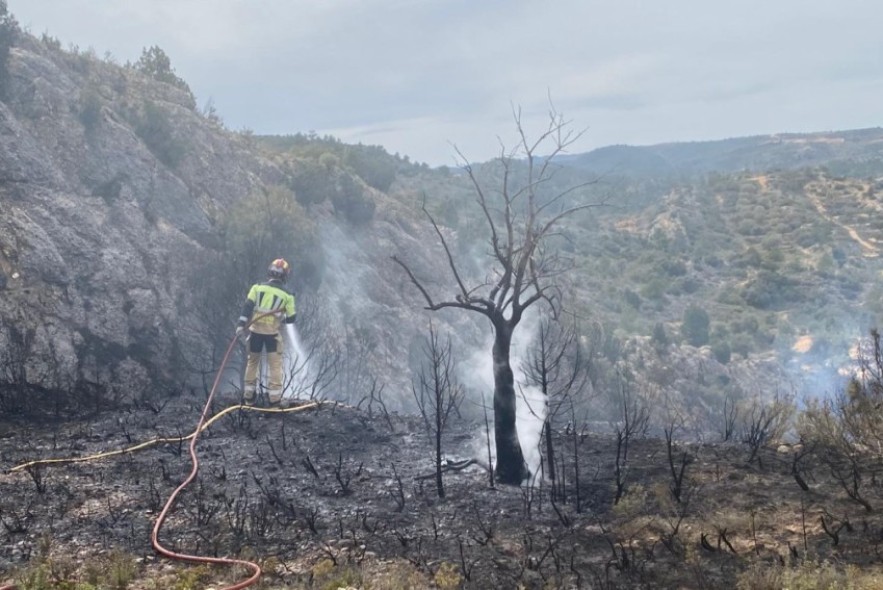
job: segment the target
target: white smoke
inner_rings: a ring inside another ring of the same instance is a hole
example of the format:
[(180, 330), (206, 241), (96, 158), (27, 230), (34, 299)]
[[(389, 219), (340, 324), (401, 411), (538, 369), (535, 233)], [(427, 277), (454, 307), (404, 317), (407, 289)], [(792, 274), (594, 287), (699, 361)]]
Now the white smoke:
[[(533, 386), (527, 386), (522, 367), (523, 360), (536, 332), (538, 321), (534, 318), (525, 316), (513, 335), (510, 357), (510, 362), (514, 375), (516, 394), (516, 427), (524, 458), (534, 481), (540, 470), (540, 439), (547, 412), (547, 401), (541, 390)], [(491, 393), (483, 397), (488, 406), (492, 406), (494, 386), (492, 350), (494, 334), (490, 334), (482, 346), (474, 350), (470, 356), (458, 366), (458, 378), (469, 390)], [(486, 440), (477, 441), (475, 457), (484, 457), (487, 453)], [(496, 462), (496, 455), (493, 436), (491, 435), (491, 459)], [(489, 417), (493, 419), (492, 407), (488, 407)], [(493, 422), (489, 428), (493, 429)]]
[[(540, 447), (541, 435), (547, 412), (547, 401), (541, 390), (535, 386), (523, 387), (516, 385), (518, 392), (516, 415), (516, 423), (518, 435), (525, 461), (531, 473), (531, 482), (537, 482), (536, 478), (539, 474), (541, 457)], [(523, 381), (520, 377), (520, 372), (516, 371), (516, 383)]]

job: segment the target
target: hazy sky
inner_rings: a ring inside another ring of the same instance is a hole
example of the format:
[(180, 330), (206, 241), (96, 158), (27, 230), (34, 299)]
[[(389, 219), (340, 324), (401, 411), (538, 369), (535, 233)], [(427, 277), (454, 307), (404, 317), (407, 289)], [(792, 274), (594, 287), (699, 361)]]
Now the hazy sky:
[(145, 46), (158, 45), (169, 55), (178, 74), (190, 84), (201, 107), (210, 98), (229, 128), (279, 134), (313, 131), (335, 135), (345, 141), (379, 145), (429, 165), (454, 164), (454, 144), (471, 160), (488, 160), (513, 141), (512, 106), (520, 106), (528, 123), (544, 123), (550, 96), (557, 109), (588, 133), (571, 151), (578, 152), (613, 144), (645, 144), (786, 132), (836, 130), (880, 126), (883, 113), (883, 3), (876, 0), (644, 0), (503, 0), (8, 0), (9, 9), (33, 34), (49, 33), (67, 46), (92, 47), (100, 57), (109, 51), (119, 63), (137, 60)]

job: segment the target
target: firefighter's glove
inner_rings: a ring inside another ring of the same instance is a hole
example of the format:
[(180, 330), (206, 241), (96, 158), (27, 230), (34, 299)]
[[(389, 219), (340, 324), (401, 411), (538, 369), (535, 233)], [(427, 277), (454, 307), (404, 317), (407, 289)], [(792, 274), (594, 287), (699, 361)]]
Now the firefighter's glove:
[(236, 328), (235, 334), (238, 339), (242, 341), (245, 341), (247, 336), (246, 331), (244, 326), (240, 325)]

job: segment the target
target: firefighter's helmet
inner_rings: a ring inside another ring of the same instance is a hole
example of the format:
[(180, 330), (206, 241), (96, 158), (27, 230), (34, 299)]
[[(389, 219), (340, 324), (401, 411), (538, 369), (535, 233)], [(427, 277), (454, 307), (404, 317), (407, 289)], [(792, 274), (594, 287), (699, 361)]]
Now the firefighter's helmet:
[(272, 262), (268, 269), (268, 275), (270, 279), (276, 279), (285, 282), (289, 276), (291, 268), (288, 262), (282, 258), (278, 258)]

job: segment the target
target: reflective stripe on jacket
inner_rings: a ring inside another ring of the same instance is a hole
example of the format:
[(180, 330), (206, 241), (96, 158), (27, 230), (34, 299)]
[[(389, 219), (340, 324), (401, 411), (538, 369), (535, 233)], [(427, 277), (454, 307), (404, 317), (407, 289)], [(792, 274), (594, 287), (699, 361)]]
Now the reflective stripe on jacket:
[(250, 319), (268, 312), (277, 311), (278, 313), (267, 315), (256, 320), (250, 326), (250, 331), (261, 334), (275, 334), (279, 332), (280, 325), (283, 320), (287, 323), (291, 323), (295, 315), (295, 298), (278, 283), (271, 281), (266, 283), (256, 284), (251, 287), (241, 315)]

